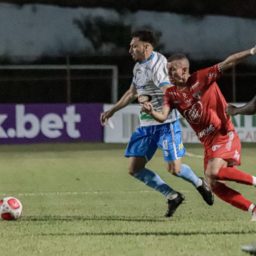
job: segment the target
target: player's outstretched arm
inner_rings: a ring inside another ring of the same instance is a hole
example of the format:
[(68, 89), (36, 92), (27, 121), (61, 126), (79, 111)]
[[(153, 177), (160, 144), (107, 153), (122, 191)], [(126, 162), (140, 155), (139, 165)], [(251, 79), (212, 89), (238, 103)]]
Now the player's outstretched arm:
[(162, 123), (163, 122), (167, 119), (170, 112), (170, 107), (166, 105), (163, 106), (162, 111), (162, 112), (155, 111), (153, 108), (152, 104), (149, 102), (145, 102), (143, 105), (141, 110), (146, 113), (151, 115), (155, 120)]
[(218, 64), (220, 70), (223, 71), (234, 66), (240, 62), (248, 57), (256, 54), (256, 46), (254, 46), (254, 47), (231, 55), (228, 57), (223, 61), (219, 63)]
[(136, 99), (137, 95), (136, 89), (135, 89), (133, 85), (131, 85), (129, 89), (125, 92), (118, 102), (115, 103), (113, 107), (106, 111), (102, 113), (101, 112), (100, 121), (102, 125), (105, 125), (110, 117), (114, 115), (114, 113), (123, 108)]
[(242, 114), (247, 115), (251, 115), (256, 113), (256, 94), (253, 99), (246, 104), (240, 107), (236, 107), (236, 106), (230, 104), (228, 105), (226, 110), (227, 114), (231, 115)]

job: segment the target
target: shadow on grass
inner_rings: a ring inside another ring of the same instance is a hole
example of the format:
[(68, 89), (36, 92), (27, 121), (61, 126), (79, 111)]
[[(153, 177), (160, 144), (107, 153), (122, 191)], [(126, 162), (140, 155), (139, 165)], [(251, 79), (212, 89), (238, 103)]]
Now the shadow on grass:
[[(244, 235), (249, 234), (256, 235), (256, 230), (211, 230), (207, 230), (183, 231), (147, 231), (143, 232), (129, 231), (121, 231), (113, 232), (115, 231), (99, 232), (45, 232), (39, 233), (34, 235), (41, 236), (189, 236), (212, 235)], [(170, 220), (162, 217), (158, 217), (152, 218), (153, 217), (123, 216), (62, 216), (50, 215), (48, 216), (23, 216), (20, 221), (25, 222), (53, 222), (66, 221), (70, 222), (79, 221), (106, 221), (141, 222), (164, 222), (168, 223)]]
[(69, 232), (63, 233), (65, 232), (47, 233), (38, 233), (37, 236), (191, 236), (212, 235), (241, 235), (256, 234), (256, 231), (226, 231), (212, 231), (208, 230), (210, 231), (185, 231), (177, 232), (179, 231), (174, 232), (170, 231), (166, 232), (160, 232), (162, 231), (156, 232), (125, 232), (127, 231), (121, 232), (79, 232), (75, 233)]
[(72, 222), (77, 221), (113, 221), (134, 222), (164, 222), (167, 220), (162, 218), (143, 217), (139, 217), (125, 216), (64, 216), (50, 215), (48, 216), (23, 216), (21, 220), (21, 221), (36, 222), (45, 221), (49, 222), (54, 221), (68, 221)]

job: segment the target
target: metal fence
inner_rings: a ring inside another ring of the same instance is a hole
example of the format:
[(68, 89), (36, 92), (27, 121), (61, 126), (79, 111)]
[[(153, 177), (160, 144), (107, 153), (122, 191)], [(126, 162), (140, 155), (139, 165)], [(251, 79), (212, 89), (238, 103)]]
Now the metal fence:
[[(89, 97), (94, 101), (102, 101), (99, 99), (109, 96), (112, 103), (117, 101), (118, 95), (118, 67), (114, 65), (70, 65), (68, 62), (67, 65), (0, 65), (0, 81), (2, 94), (6, 96), (5, 100), (19, 99), (19, 95), (24, 94), (18, 101), (27, 100), (44, 101), (50, 102), (55, 100), (70, 103), (79, 101), (83, 102), (90, 101), (90, 99), (86, 98), (92, 91), (96, 97)], [(60, 97), (54, 97), (57, 93)], [(85, 97), (79, 97), (82, 93)], [(28, 94), (27, 95), (23, 93), (25, 90)]]
[[(68, 62), (63, 65), (0, 65), (0, 91), (1, 89), (0, 99), (1, 103), (42, 103), (46, 102), (51, 103), (72, 103), (85, 102), (114, 103), (123, 93), (129, 87), (131, 79), (131, 70), (127, 70), (125, 74), (124, 71), (121, 75), (117, 65), (72, 65)], [(219, 83), (222, 91), (228, 102), (246, 102), (256, 94), (256, 72), (246, 72), (233, 68), (232, 70), (224, 74)]]

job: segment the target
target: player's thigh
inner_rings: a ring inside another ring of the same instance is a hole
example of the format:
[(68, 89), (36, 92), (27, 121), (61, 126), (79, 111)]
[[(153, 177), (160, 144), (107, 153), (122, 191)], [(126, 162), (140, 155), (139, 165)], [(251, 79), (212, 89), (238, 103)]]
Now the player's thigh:
[(205, 169), (206, 170), (208, 175), (216, 175), (221, 167), (226, 166), (240, 165), (240, 157), (241, 145), (240, 140), (236, 132), (229, 132), (229, 133), (225, 135), (219, 134), (215, 135), (215, 139), (213, 140), (212, 144), (206, 147), (205, 148), (205, 157), (204, 161)]
[(227, 161), (223, 160), (225, 159), (219, 158), (211, 158), (213, 159), (209, 159), (206, 167), (205, 174), (209, 177), (215, 177), (218, 173), (220, 169), (220, 168), (225, 167), (228, 165)]

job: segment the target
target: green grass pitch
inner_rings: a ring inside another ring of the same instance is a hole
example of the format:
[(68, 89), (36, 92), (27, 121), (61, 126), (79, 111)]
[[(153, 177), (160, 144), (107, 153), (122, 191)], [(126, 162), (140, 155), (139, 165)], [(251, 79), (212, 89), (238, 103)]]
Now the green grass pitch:
[[(167, 173), (161, 154), (159, 151), (149, 164), (150, 168), (157, 171), (163, 179), (175, 189), (182, 192), (186, 197), (185, 203), (179, 208), (172, 219), (167, 219), (163, 217), (166, 210), (166, 203), (163, 197), (143, 184), (129, 176), (127, 171), (128, 159), (123, 157), (125, 145), (99, 144), (44, 144), (40, 145), (0, 146), (0, 197), (14, 195), (22, 201), (24, 209), (22, 217), (17, 221), (0, 221), (0, 256), (34, 256), (38, 255), (49, 256), (149, 256), (231, 256), (246, 255), (241, 250), (241, 246), (256, 241), (256, 223), (250, 222), (250, 215), (234, 208), (224, 203), (215, 197), (215, 204), (211, 207), (205, 204), (193, 186)], [(187, 145), (187, 150), (191, 155), (184, 158), (184, 162), (192, 166), (199, 176), (203, 175), (202, 147), (198, 145)], [(241, 169), (256, 174), (255, 144), (246, 144), (243, 148)], [(256, 202), (256, 188), (248, 186), (230, 183), (232, 187), (239, 190), (247, 197)]]

